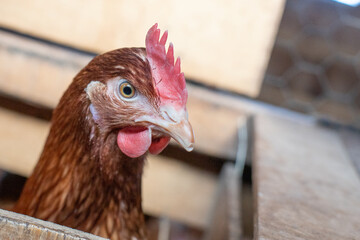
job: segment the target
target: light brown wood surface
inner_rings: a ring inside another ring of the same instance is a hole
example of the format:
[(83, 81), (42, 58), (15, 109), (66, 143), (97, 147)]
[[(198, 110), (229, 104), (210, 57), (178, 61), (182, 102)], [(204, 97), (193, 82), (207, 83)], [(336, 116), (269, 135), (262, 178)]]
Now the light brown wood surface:
[(210, 210), (214, 199), (217, 182), (217, 176), (202, 170), (193, 167), (173, 159), (159, 156), (150, 156), (144, 170), (143, 181), (143, 206), (145, 213), (156, 216), (165, 216), (169, 218), (201, 229), (205, 227), (209, 218)]
[(185, 0), (181, 1), (122, 1), (114, 0), (100, 1), (72, 0), (58, 1), (34, 0), (33, 1), (3, 0), (0, 4), (0, 26), (9, 28), (64, 44), (100, 53), (125, 46), (129, 47), (144, 46), (145, 33), (157, 21), (162, 29), (168, 29), (170, 34), (169, 40), (174, 43), (176, 53), (181, 56), (183, 69), (186, 76), (207, 84), (221, 88), (253, 96), (258, 94), (282, 13), (285, 0), (236, 1), (234, 0), (225, 2), (213, 0), (209, 1), (204, 0), (198, 1)]
[(42, 151), (50, 126), (48, 122), (40, 120), (18, 113), (0, 108), (0, 168), (23, 176), (29, 176), (31, 173)]
[(253, 177), (255, 189), (255, 204), (256, 208), (255, 223), (255, 239), (297, 240), (304, 239), (328, 239), (349, 240), (360, 239), (360, 179), (351, 163), (339, 137), (335, 132), (316, 126), (283, 119), (278, 117), (261, 116), (255, 119), (255, 159), (253, 167), (255, 171)]
[(242, 184), (240, 172), (233, 163), (228, 163), (223, 166), (219, 179), (216, 193), (209, 223), (204, 232), (204, 240), (229, 240), (242, 239), (242, 230), (241, 217), (242, 213), (240, 208), (241, 200), (241, 194)]
[(85, 54), (81, 54), (61, 48), (42, 43), (38, 41), (33, 40), (0, 31), (0, 90), (8, 94), (46, 106), (54, 108), (62, 95), (75, 76), (93, 57)]
[(91, 234), (80, 231), (56, 224), (49, 222), (44, 221), (24, 215), (11, 212), (0, 209), (0, 239), (7, 240), (24, 240), (22, 239), (31, 240), (86, 240), (104, 240), (106, 239)]
[(340, 136), (348, 153), (349, 157), (352, 161), (354, 165), (354, 166), (357, 170), (360, 177), (360, 133), (350, 129), (344, 129), (340, 131)]

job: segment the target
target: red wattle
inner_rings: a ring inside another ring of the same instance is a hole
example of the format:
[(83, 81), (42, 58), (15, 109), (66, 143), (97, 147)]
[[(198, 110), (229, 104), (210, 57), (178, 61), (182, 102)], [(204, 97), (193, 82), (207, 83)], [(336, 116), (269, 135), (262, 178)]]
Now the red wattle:
[(164, 137), (156, 139), (155, 139), (151, 144), (149, 148), (149, 152), (152, 154), (159, 154), (168, 144), (170, 140), (170, 137)]
[(148, 128), (142, 127), (129, 127), (120, 130), (117, 137), (117, 142), (118, 146), (123, 153), (132, 158), (140, 157), (141, 156), (146, 153), (146, 152), (149, 148), (151, 144), (151, 132)]

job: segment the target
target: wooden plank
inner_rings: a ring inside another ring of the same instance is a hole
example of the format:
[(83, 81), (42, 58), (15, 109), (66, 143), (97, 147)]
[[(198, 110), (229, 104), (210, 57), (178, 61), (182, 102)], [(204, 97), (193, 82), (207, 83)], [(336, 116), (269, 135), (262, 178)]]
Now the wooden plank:
[(216, 195), (214, 199), (215, 200), (211, 210), (211, 215), (209, 223), (204, 234), (204, 240), (209, 240), (226, 239), (233, 240), (242, 239), (244, 236), (244, 225), (241, 221), (250, 222), (252, 218), (245, 219), (244, 212), (252, 211), (249, 209), (243, 210), (244, 203), (241, 201), (244, 199), (243, 194), (244, 185), (242, 182), (246, 160), (250, 161), (253, 142), (253, 116), (249, 116), (243, 123), (242, 125), (239, 124), (238, 129), (237, 154), (235, 163), (227, 163), (223, 166), (218, 183)]
[[(203, 227), (206, 223), (216, 184), (216, 176), (201, 170), (193, 168), (186, 164), (172, 159), (159, 156), (150, 155), (144, 170), (143, 189), (143, 207), (146, 214), (161, 216), (164, 215), (172, 219), (198, 227)], [(50, 123), (7, 110), (0, 109), (0, 168), (15, 173), (25, 176), (29, 176), (37, 161), (48, 133)]]
[(358, 131), (351, 130), (347, 129), (343, 129), (340, 131), (340, 135), (343, 142), (344, 146), (347, 150), (348, 154), (354, 165), (357, 170), (359, 177), (360, 175), (360, 132)]
[(0, 31), (0, 88), (2, 92), (27, 100), (38, 103), (45, 106), (54, 108), (57, 104), (61, 96), (77, 73), (92, 59), (92, 56), (75, 52), (51, 45), (41, 43), (41, 42), (17, 36)]
[(175, 1), (166, 2), (158, 0), (154, 1), (120, 1), (116, 0), (98, 1), (90, 1), (82, 0), (74, 2), (70, 0), (58, 1), (34, 0), (30, 2), (15, 0), (6, 0), (0, 2), (0, 25), (9, 28), (71, 46), (96, 52), (103, 52), (125, 46), (144, 46), (144, 37), (149, 27), (158, 21), (162, 29), (170, 29), (170, 40), (174, 42), (176, 53), (182, 57), (182, 65), (186, 76), (206, 84), (253, 96), (258, 94), (282, 13), (285, 0), (237, 1), (195, 1), (187, 0), (179, 2)]
[(189, 118), (194, 130), (195, 136), (195, 141), (194, 150), (203, 153), (207, 155), (234, 160), (236, 155), (236, 132), (239, 122), (246, 120), (243, 112), (238, 111), (225, 107), (221, 106), (221, 104), (211, 104), (206, 100), (202, 100), (198, 99), (197, 94), (190, 94), (187, 106), (189, 113)]
[(150, 156), (144, 171), (143, 182), (143, 207), (145, 212), (151, 215), (160, 216), (165, 216), (171, 219), (188, 224), (195, 227), (202, 228), (206, 225), (208, 220), (211, 206), (215, 193), (217, 181), (216, 175), (194, 168), (184, 163), (171, 159), (159, 156)]
[(60, 225), (34, 218), (24, 215), (0, 209), (0, 239), (8, 239), (15, 240), (19, 239), (38, 240), (58, 239), (67, 240), (104, 240), (106, 239), (97, 236), (70, 228)]
[[(12, 34), (5, 33), (0, 31), (0, 91), (10, 95), (48, 107), (54, 108), (65, 90), (77, 72), (91, 60), (92, 56), (67, 50), (54, 46), (43, 44), (37, 41), (19, 37)], [(237, 121), (244, 114), (240, 111), (235, 111), (231, 108), (222, 106), (221, 100), (215, 95), (208, 95), (208, 98), (198, 99), (205, 94), (198, 92), (189, 85), (189, 95), (188, 108), (190, 120), (193, 126), (196, 135), (195, 150), (213, 156), (221, 158), (234, 159), (236, 154), (236, 148), (235, 144)], [(209, 104), (210, 97), (213, 102)]]
[(0, 168), (24, 176), (29, 176), (40, 155), (49, 130), (50, 123), (6, 110), (0, 108)]
[(239, 169), (237, 169), (233, 163), (226, 163), (223, 167), (219, 178), (216, 195), (214, 199), (215, 200), (211, 210), (211, 217), (204, 234), (204, 240), (216, 240), (220, 239), (235, 240), (241, 239), (242, 235), (241, 222), (241, 212), (240, 208), (241, 202), (241, 192), (241, 177)]
[(260, 116), (255, 119), (255, 152), (254, 173), (253, 177), (255, 189), (254, 193), (256, 198), (255, 239), (334, 239), (360, 239), (360, 181), (344, 149), (340, 139), (336, 132), (318, 127), (284, 119), (278, 117)]

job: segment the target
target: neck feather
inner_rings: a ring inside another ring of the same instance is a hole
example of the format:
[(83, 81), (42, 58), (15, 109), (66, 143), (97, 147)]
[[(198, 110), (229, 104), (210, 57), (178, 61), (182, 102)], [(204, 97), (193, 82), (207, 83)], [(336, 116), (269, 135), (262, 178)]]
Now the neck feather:
[(144, 239), (144, 219), (141, 206), (141, 180), (144, 161), (144, 157), (131, 159), (122, 153), (116, 145), (116, 133), (101, 133), (90, 118), (89, 110), (81, 100), (75, 101), (66, 101), (66, 96), (73, 93), (67, 92), (54, 112), (51, 129), (42, 154), (32, 174), (25, 185), (21, 196), (15, 207), (14, 211), (82, 230), (113, 239)]

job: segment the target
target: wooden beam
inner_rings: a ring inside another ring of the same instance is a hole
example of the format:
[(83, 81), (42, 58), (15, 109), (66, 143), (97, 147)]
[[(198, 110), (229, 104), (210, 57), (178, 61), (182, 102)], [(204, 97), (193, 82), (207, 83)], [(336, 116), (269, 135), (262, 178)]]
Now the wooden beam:
[(359, 177), (360, 175), (360, 134), (358, 131), (356, 132), (353, 130), (347, 129), (344, 129), (340, 130), (340, 136), (344, 144), (344, 146), (347, 150), (348, 154), (354, 165), (357, 170)]
[(52, 239), (75, 240), (81, 239), (94, 240), (105, 240), (105, 238), (98, 237), (98, 236), (77, 230), (60, 225), (34, 218), (24, 215), (0, 209), (0, 238), (3, 239), (19, 240), (24, 239), (30, 239), (45, 240)]
[(143, 178), (143, 207), (146, 214), (158, 216), (165, 216), (169, 218), (201, 229), (205, 227), (209, 218), (210, 209), (214, 199), (217, 182), (217, 176), (201, 170), (192, 167), (176, 160), (158, 156), (149, 156), (148, 162), (145, 168)]
[(0, 88), (2, 92), (9, 94), (28, 101), (33, 102), (49, 107), (54, 108), (57, 104), (64, 91), (78, 72), (83, 67), (92, 59), (92, 55), (83, 54), (52, 45), (46, 44), (35, 40), (0, 31)]
[(49, 130), (49, 123), (45, 121), (40, 120), (0, 108), (0, 168), (24, 176), (29, 176), (40, 155)]
[(216, 195), (213, 204), (211, 211), (211, 215), (209, 223), (205, 231), (204, 236), (204, 240), (219, 240), (217, 239), (230, 240), (241, 239), (242, 235), (241, 216), (241, 212), (240, 208), (241, 202), (241, 190), (242, 186), (241, 177), (239, 169), (232, 163), (226, 163), (221, 172), (218, 183)]
[(254, 96), (258, 94), (282, 13), (285, 0), (239, 1), (210, 1), (203, 0), (194, 2), (190, 0), (166, 2), (159, 0), (149, 2), (144, 0), (134, 2), (113, 0), (101, 1), (92, 1), (80, 0), (75, 2), (70, 0), (58, 2), (42, 0), (34, 0), (29, 2), (6, 0), (0, 2), (0, 25), (5, 27), (78, 48), (100, 53), (122, 47), (144, 46), (145, 35), (149, 27), (158, 21), (162, 29), (170, 29), (170, 39), (175, 45), (175, 50), (182, 58), (182, 65), (186, 76), (212, 86)]
[(339, 137), (336, 132), (310, 124), (301, 123), (277, 117), (261, 116), (255, 119), (255, 157), (253, 167), (254, 171), (253, 175), (256, 213), (255, 218), (255, 239), (275, 239), (279, 240), (286, 239), (358, 239), (360, 232), (360, 210), (359, 206), (360, 200), (360, 180), (356, 173), (355, 169), (351, 163)]

